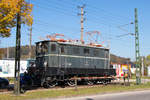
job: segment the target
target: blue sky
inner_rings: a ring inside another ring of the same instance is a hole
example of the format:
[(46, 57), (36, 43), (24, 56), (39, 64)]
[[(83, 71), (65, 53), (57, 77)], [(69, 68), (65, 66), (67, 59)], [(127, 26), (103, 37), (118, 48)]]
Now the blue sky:
[[(46, 35), (54, 33), (61, 33), (65, 35), (66, 37), (74, 39), (80, 39), (80, 16), (77, 16), (77, 13), (80, 13), (80, 9), (76, 7), (84, 4), (86, 5), (84, 9), (86, 12), (84, 16), (86, 19), (84, 22), (84, 32), (96, 30), (96, 31), (100, 31), (101, 34), (99, 38), (101, 42), (106, 41), (103, 43), (107, 44), (108, 39), (110, 42), (111, 49), (111, 53), (118, 55), (119, 56), (132, 58), (130, 59), (134, 60), (135, 58), (135, 38), (132, 36), (117, 37), (117, 36), (129, 33), (134, 33), (134, 25), (129, 24), (130, 22), (134, 22), (134, 8), (138, 8), (139, 31), (140, 37), (140, 55), (145, 56), (149, 54), (150, 54), (150, 49), (149, 40), (150, 36), (149, 31), (150, 15), (149, 10), (150, 12), (150, 5), (149, 7), (150, 1), (148, 0), (30, 0), (30, 2), (34, 4), (33, 13), (34, 18), (33, 31), (33, 39), (32, 44), (40, 40), (39, 37), (46, 37)], [(12, 34), (11, 37), (7, 38), (1, 38), (1, 42), (0, 46), (2, 47), (15, 46), (15, 33), (16, 35), (15, 28), (12, 30)], [(21, 39), (22, 37), (21, 45), (25, 45), (29, 44), (29, 33), (28, 28), (26, 25), (22, 25), (22, 34)], [(127, 31), (124, 31), (118, 28), (118, 26), (123, 26), (122, 28)], [(127, 24), (129, 25), (124, 25)], [(86, 39), (88, 38), (83, 38)]]

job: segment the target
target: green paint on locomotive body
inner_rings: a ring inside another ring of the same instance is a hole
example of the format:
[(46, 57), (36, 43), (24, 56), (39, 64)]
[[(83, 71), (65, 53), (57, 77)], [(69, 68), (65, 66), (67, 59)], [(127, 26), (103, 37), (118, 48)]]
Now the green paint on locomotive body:
[(36, 42), (36, 61), (38, 66), (41, 67), (51, 67), (68, 68), (82, 68), (99, 69), (110, 69), (109, 62), (109, 49), (107, 48), (102, 47), (86, 46), (88, 45), (75, 44), (62, 42), (46, 41)]

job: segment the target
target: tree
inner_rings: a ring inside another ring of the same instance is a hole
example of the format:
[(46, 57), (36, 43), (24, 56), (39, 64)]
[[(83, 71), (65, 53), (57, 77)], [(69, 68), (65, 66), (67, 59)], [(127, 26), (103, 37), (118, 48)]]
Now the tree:
[(12, 28), (16, 26), (16, 23), (17, 13), (20, 13), (21, 17), (21, 23), (23, 23), (29, 26), (31, 26), (33, 22), (33, 18), (31, 14), (33, 5), (28, 3), (24, 0), (0, 0), (0, 37), (8, 37), (12, 34), (10, 33)]
[(0, 59), (2, 59), (4, 55), (4, 50), (0, 48)]
[(147, 57), (147, 61), (148, 59), (150, 62), (150, 55), (148, 55)]
[(148, 55), (145, 60), (146, 66), (149, 66), (150, 64), (150, 55)]

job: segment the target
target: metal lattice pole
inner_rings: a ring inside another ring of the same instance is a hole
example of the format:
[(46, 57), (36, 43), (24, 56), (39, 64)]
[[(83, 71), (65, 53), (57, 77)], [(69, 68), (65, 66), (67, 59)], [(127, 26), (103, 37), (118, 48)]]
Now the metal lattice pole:
[(139, 38), (138, 25), (137, 11), (137, 8), (135, 8), (135, 48), (136, 62), (136, 83), (137, 85), (141, 83), (141, 77), (140, 73), (141, 75), (140, 71), (141, 67), (140, 69), (140, 58), (139, 45)]
[(30, 27), (30, 36), (29, 49), (29, 57), (31, 60), (32, 56), (32, 24)]
[(81, 8), (81, 13), (77, 15), (81, 15), (81, 35), (80, 40), (83, 45), (84, 43), (83, 37), (84, 27), (83, 25), (84, 21), (84, 17), (83, 17), (85, 13), (84, 10), (85, 5), (81, 6), (78, 6), (78, 8)]

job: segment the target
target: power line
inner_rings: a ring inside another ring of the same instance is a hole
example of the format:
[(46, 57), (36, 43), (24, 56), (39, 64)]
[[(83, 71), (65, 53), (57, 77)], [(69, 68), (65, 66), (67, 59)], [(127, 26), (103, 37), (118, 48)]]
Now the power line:
[[(95, 18), (92, 19), (96, 19), (93, 21), (93, 20), (91, 21), (91, 20), (88, 20), (90, 22), (94, 23), (94, 24), (100, 24), (98, 23), (99, 21), (98, 18), (95, 17)], [(68, 14), (69, 15), (73, 16), (72, 16), (78, 18), (75, 16), (69, 13), (65, 13), (64, 10), (63, 11), (61, 11), (61, 14), (64, 14), (64, 15)], [(108, 25), (106, 23), (103, 23), (104, 25)], [(55, 11), (57, 10), (54, 7)], [(45, 9), (48, 10), (48, 9)], [(45, 7), (45, 6), (44, 6)], [(58, 9), (57, 9), (58, 10)], [(62, 9), (61, 9), (62, 10)], [(60, 12), (60, 11), (59, 11)], [(101, 23), (102, 23), (102, 22)]]
[[(95, 25), (95, 23), (100, 22), (100, 23), (108, 26), (107, 24), (102, 22), (103, 21), (100, 21), (96, 18), (92, 18), (96, 20), (96, 21), (87, 20), (90, 22), (94, 23)], [(60, 12), (59, 10), (60, 14), (64, 14), (64, 15), (68, 14), (68, 15), (78, 18), (76, 16), (69, 13), (65, 13), (63, 9), (63, 13), (62, 11)], [(47, 8), (46, 10), (48, 10)], [(45, 7), (45, 6), (44, 5), (44, 7)], [(55, 9), (55, 11), (56, 11), (56, 10)], [(58, 11), (57, 10), (57, 12), (58, 12)]]
[[(106, 10), (101, 8), (97, 8), (97, 6), (91, 5), (86, 3), (86, 5), (88, 5), (87, 9), (88, 8), (94, 8), (95, 12), (97, 10), (98, 12), (98, 10), (102, 11), (110, 16), (115, 18), (118, 19), (127, 19), (131, 20), (131, 18), (120, 15), (116, 15)], [(71, 1), (72, 0), (70, 0), (70, 1)], [(75, 0), (75, 1), (76, 1), (77, 0)]]
[[(51, 4), (53, 3), (48, 3), (44, 4), (40, 2), (34, 1), (36, 4), (33, 6), (38, 6), (42, 8), (50, 8), (48, 9), (47, 10), (51, 11), (49, 9), (53, 9), (57, 10), (56, 9), (60, 11), (63, 11), (63, 13), (66, 13), (67, 10), (68, 11), (72, 8), (67, 9), (69, 8), (61, 7), (61, 6), (57, 4), (58, 5)], [(76, 14), (77, 13), (71, 10), (71, 14), (72, 13)], [(43, 4), (45, 6), (40, 6)], [(64, 12), (64, 11), (65, 11), (65, 12)]]
[(78, 29), (71, 27), (73, 28), (63, 26), (63, 25), (51, 23), (46, 22), (39, 20), (35, 20), (35, 23), (38, 23), (33, 25), (35, 26), (36, 25), (40, 25), (44, 26), (42, 25), (46, 26), (50, 25), (58, 27), (67, 29), (68, 30), (76, 30)]
[[(68, 4), (66, 2), (64, 3), (64, 0), (63, 3), (60, 4), (66, 4)], [(48, 2), (45, 4), (50, 4)], [(60, 7), (61, 5), (58, 6)], [(55, 3), (56, 3), (56, 2), (55, 1)], [(60, 3), (60, 2), (59, 1), (59, 3)], [(51, 4), (52, 4), (52, 3), (51, 2)], [(58, 3), (57, 2), (57, 4), (58, 4)], [(74, 5), (75, 5), (75, 4), (74, 3)], [(67, 7), (68, 7), (68, 6), (67, 5)], [(58, 7), (57, 6), (57, 8), (58, 8)], [(103, 24), (104, 24), (104, 23), (103, 22)], [(105, 23), (105, 25), (106, 25), (106, 24)]]
[[(107, 16), (111, 16), (109, 18), (114, 21), (113, 24), (115, 22), (116, 25), (117, 22), (115, 21), (121, 22), (123, 22), (122, 19), (129, 19), (129, 18), (122, 16), (118, 17), (118, 14), (117, 16), (113, 16), (113, 14), (111, 13), (107, 13), (107, 11), (103, 9), (99, 8), (89, 5), (87, 7), (87, 11), (90, 7), (90, 11), (92, 8), (92, 12), (89, 13), (96, 12), (96, 14), (91, 14), (97, 16), (99, 16), (99, 19), (100, 18), (107, 19), (105, 15), (105, 17), (102, 17), (101, 15), (104, 15), (106, 12)], [(100, 17), (99, 15), (98, 15), (100, 11), (103, 11), (103, 14), (100, 15)], [(99, 9), (99, 10), (98, 11), (98, 9)], [(116, 19), (117, 19), (117, 20), (116, 21)], [(131, 22), (131, 19), (130, 20)], [(110, 22), (110, 21), (109, 20), (109, 22)]]
[[(64, 14), (69, 14), (65, 12), (64, 11), (68, 11), (65, 9), (59, 9), (60, 10), (64, 10), (62, 11), (64, 12), (60, 11), (62, 12), (59, 11), (59, 12)], [(95, 19), (99, 20), (99, 18), (97, 17), (95, 17), (96, 15), (94, 17), (94, 18), (91, 19)], [(58, 9), (60, 6), (59, 4), (59, 7), (55, 8), (57, 7), (53, 7), (53, 9), (57, 9), (58, 11)], [(104, 21), (103, 19), (103, 22), (100, 22), (103, 24), (108, 26), (108, 24), (104, 23), (103, 23)], [(69, 15), (71, 15), (72, 16), (72, 14), (70, 12)], [(38, 5), (38, 6), (43, 8), (43, 7)], [(73, 15), (73, 17), (74, 16), (76, 15)], [(48, 4), (47, 3), (47, 5), (48, 5)], [(45, 9), (45, 6), (44, 7)], [(109, 22), (110, 22), (110, 21), (109, 20)], [(115, 22), (115, 24), (116, 24), (116, 23)]]
[[(62, 11), (58, 11), (58, 10), (54, 12), (59, 12), (59, 14), (68, 15), (77, 18), (76, 16), (69, 13), (63, 12)], [(108, 25), (106, 23), (103, 23), (101, 22), (101, 24)], [(38, 7), (40, 7), (40, 8), (46, 8), (46, 7), (41, 7), (41, 6), (38, 6)], [(93, 21), (90, 20), (87, 21), (94, 23)], [(98, 20), (97, 21), (95, 21), (97, 24)], [(45, 10), (48, 10), (48, 9), (45, 9)], [(95, 18), (95, 19), (97, 19)], [(37, 6), (37, 5), (36, 5)], [(48, 8), (48, 7), (47, 8)]]

